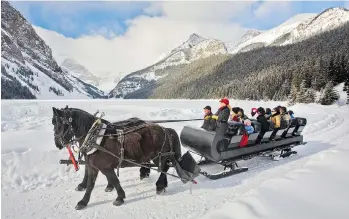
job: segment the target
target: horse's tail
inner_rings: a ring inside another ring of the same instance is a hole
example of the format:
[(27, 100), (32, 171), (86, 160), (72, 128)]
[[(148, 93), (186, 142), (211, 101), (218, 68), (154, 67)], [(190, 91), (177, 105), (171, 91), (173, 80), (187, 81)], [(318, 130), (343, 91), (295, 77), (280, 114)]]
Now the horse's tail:
[(170, 128), (166, 128), (169, 132), (170, 136), (171, 134), (172, 144), (173, 152), (175, 153), (174, 156), (174, 158), (178, 161), (181, 157), (182, 156), (181, 149), (181, 145), (179, 137), (177, 133), (174, 129)]

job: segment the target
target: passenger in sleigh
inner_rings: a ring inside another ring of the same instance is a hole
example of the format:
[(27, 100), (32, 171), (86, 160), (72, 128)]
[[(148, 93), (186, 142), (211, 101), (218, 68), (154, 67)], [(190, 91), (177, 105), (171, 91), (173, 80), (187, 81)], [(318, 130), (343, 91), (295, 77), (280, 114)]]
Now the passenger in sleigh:
[(269, 131), (270, 125), (268, 121), (267, 117), (265, 113), (266, 113), (264, 109), (265, 108), (259, 107), (257, 110), (257, 123), (258, 121), (261, 125), (261, 130), (256, 140), (256, 144), (260, 144), (260, 143), (263, 138), (264, 134), (268, 131)]
[(279, 106), (277, 107), (276, 107), (272, 110), (272, 114), (270, 118), (274, 125), (274, 129), (269, 139), (269, 140), (273, 140), (274, 139), (277, 132), (280, 129), (281, 125), (281, 119), (280, 110), (280, 106)]
[(288, 127), (291, 122), (291, 118), (287, 111), (287, 108), (283, 106), (280, 107), (281, 123), (281, 127), (284, 128)]
[(266, 116), (267, 120), (270, 120), (270, 118), (272, 114), (272, 112), (270, 108), (266, 108), (265, 111), (265, 118)]
[(251, 118), (253, 118), (253, 119), (258, 116), (257, 113), (257, 108), (252, 108), (251, 111)]
[(224, 134), (228, 128), (228, 124), (227, 123), (229, 119), (230, 113), (230, 109), (228, 108), (229, 102), (229, 100), (224, 98), (219, 101), (220, 103), (220, 107), (216, 113), (212, 117), (216, 122), (216, 133), (221, 135), (225, 135)]
[(204, 109), (205, 116), (204, 117), (204, 122), (202, 126), (200, 127), (202, 128), (209, 131), (214, 131), (216, 128), (216, 120), (212, 119), (213, 114), (212, 113), (211, 108), (210, 106), (206, 106)]
[(288, 113), (291, 119), (292, 119), (296, 118), (294, 116), (294, 112), (291, 110), (289, 110)]
[(242, 108), (238, 107), (233, 107), (232, 110), (231, 121), (238, 122), (239, 122), (243, 123), (244, 121), (245, 120), (249, 118), (244, 114), (244, 110)]
[(244, 121), (245, 130), (249, 136), (251, 134), (254, 133), (254, 129), (252, 125), (252, 123), (249, 119), (247, 119), (245, 120)]

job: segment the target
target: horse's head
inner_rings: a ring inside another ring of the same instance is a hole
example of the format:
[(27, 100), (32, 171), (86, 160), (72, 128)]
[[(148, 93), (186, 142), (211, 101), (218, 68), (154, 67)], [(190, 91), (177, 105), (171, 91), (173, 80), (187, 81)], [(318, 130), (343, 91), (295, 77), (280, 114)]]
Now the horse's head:
[(54, 134), (55, 144), (57, 148), (62, 149), (66, 145), (73, 142), (74, 138), (79, 139), (85, 136), (95, 120), (94, 116), (84, 111), (77, 109), (71, 108), (65, 107), (67, 108), (59, 109), (53, 107), (53, 114), (52, 123), (54, 126)]
[(67, 144), (71, 142), (74, 136), (73, 123), (72, 110), (67, 107), (63, 109), (58, 109), (54, 107), (53, 108), (53, 114), (52, 123), (54, 127), (54, 136), (55, 144), (57, 148), (61, 149)]

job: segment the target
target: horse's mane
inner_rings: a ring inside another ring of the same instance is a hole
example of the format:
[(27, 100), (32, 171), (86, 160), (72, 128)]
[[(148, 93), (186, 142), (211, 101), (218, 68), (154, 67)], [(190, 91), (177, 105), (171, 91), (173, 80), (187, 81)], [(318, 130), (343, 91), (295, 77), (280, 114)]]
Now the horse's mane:
[[(92, 117), (95, 118), (93, 115), (88, 112), (81, 109), (75, 108), (68, 108), (73, 111), (78, 111), (84, 114), (88, 114), (83, 116), (87, 116), (85, 117), (90, 116), (92, 120)], [(103, 123), (110, 124), (112, 123), (108, 121), (109, 120), (101, 119)]]
[[(125, 120), (113, 122), (109, 122), (108, 120), (101, 119), (103, 123), (113, 126), (115, 128), (119, 128), (136, 125), (144, 124), (146, 122), (138, 118), (134, 117), (135, 118), (132, 118)], [(69, 108), (69, 110), (70, 110), (82, 113), (82, 114), (79, 115), (79, 126), (84, 126), (89, 125), (86, 123), (93, 123), (93, 122), (95, 119), (95, 117), (91, 114), (83, 110), (76, 108)]]

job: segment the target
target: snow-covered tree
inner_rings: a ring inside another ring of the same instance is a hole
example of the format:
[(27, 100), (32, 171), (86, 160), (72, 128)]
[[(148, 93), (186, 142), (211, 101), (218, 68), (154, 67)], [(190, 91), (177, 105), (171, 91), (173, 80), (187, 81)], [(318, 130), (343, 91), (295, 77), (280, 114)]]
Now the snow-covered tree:
[(321, 105), (330, 105), (334, 103), (335, 101), (339, 99), (339, 95), (337, 91), (334, 90), (334, 87), (332, 82), (328, 82), (330, 83), (327, 83), (323, 91), (319, 101)]

